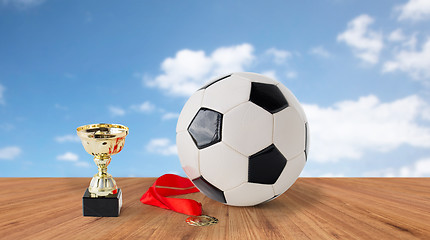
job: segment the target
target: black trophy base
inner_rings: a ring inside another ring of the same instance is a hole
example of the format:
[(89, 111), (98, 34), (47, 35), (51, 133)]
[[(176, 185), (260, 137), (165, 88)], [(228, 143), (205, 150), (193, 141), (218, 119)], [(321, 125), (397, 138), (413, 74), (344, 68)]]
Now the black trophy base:
[(118, 188), (118, 192), (115, 194), (110, 194), (104, 197), (91, 197), (91, 194), (87, 188), (83, 196), (83, 216), (102, 217), (119, 217), (120, 211), (122, 204), (122, 194), (121, 189)]

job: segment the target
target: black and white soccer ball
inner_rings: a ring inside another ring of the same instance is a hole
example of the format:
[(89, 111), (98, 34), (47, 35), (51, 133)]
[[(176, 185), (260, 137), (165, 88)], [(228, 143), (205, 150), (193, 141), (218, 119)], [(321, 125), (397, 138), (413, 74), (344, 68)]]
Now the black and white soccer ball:
[(265, 76), (259, 74), (239, 72), (218, 78), (195, 92), (186, 103), (181, 112), (176, 128), (178, 153), (183, 168), (187, 176), (202, 193), (212, 199), (228, 205), (239, 206), (253, 206), (274, 199), (286, 191), (296, 180), (300, 174), (307, 160), (309, 133), (306, 116), (296, 97), (282, 84)]

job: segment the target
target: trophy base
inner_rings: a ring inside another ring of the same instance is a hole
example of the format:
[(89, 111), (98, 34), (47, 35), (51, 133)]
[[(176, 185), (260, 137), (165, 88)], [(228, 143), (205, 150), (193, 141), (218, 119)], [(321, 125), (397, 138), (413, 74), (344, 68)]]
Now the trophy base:
[(122, 206), (122, 191), (118, 187), (118, 192), (115, 194), (109, 194), (108, 196), (100, 197), (91, 197), (91, 194), (87, 188), (82, 198), (83, 202), (83, 216), (104, 217), (118, 217), (120, 213), (120, 210)]

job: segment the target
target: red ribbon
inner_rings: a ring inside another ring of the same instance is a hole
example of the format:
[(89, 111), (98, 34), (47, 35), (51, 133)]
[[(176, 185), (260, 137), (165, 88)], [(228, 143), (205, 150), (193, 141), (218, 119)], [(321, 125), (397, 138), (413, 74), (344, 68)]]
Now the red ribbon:
[(202, 210), (201, 203), (191, 199), (167, 198), (167, 196), (181, 195), (190, 193), (199, 192), (199, 191), (189, 179), (177, 175), (171, 174), (165, 174), (158, 178), (155, 182), (141, 198), (140, 201), (144, 204), (151, 205), (189, 215), (199, 216), (202, 214)]

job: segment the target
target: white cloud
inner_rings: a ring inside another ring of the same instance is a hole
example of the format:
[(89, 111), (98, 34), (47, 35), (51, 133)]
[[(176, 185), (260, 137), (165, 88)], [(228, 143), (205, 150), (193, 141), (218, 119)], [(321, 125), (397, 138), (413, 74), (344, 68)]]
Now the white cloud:
[(55, 141), (60, 143), (69, 142), (80, 142), (80, 140), (78, 136), (76, 135), (68, 134), (70, 135), (65, 135), (56, 137), (55, 140)]
[(115, 106), (109, 106), (108, 109), (112, 116), (121, 116), (125, 115), (126, 111), (125, 113), (125, 110), (119, 107)]
[(271, 48), (267, 50), (266, 51), (265, 53), (270, 56), (273, 57), (273, 61), (277, 64), (281, 64), (285, 63), (287, 59), (291, 57), (292, 55), (289, 51), (277, 49), (275, 48)]
[(179, 113), (166, 112), (168, 113), (164, 113), (162, 117), (162, 120), (164, 120), (177, 119), (179, 117)]
[(4, 94), (4, 93), (6, 89), (3, 85), (0, 84), (0, 103), (1, 105), (5, 105)]
[(276, 71), (274, 70), (270, 70), (266, 71), (261, 73), (261, 74), (266, 76), (272, 79), (276, 80), (278, 79), (276, 75)]
[(318, 47), (311, 48), (309, 52), (311, 54), (325, 58), (329, 58), (331, 55), (325, 48), (321, 46), (316, 46)]
[(409, 40), (403, 42), (402, 45), (403, 47), (408, 48), (411, 50), (415, 50), (416, 49), (417, 41), (417, 33), (412, 34), (409, 38)]
[(395, 9), (400, 12), (398, 19), (400, 21), (407, 20), (418, 21), (428, 19), (430, 16), (430, 1), (426, 0), (411, 0), (406, 3), (406, 4), (398, 6)]
[(423, 45), (421, 51), (418, 51), (414, 49), (403, 49), (396, 53), (393, 60), (384, 63), (382, 71), (385, 72), (402, 71), (407, 73), (413, 78), (417, 79), (421, 79), (430, 78), (430, 39), (429, 37)]
[(242, 71), (253, 62), (254, 58), (252, 45), (246, 43), (244, 44), (228, 47), (220, 47), (207, 56), (203, 50), (197, 51), (186, 49), (178, 51), (174, 58), (170, 57), (164, 60), (161, 65), (161, 69), (163, 73), (153, 78), (146, 76), (143, 77), (143, 81), (147, 86), (160, 88), (168, 94), (178, 96), (189, 96), (206, 82), (214, 77), (231, 72)]
[(149, 152), (158, 154), (166, 156), (172, 155), (176, 155), (177, 153), (177, 149), (175, 144), (172, 144), (170, 140), (166, 138), (159, 138), (155, 139), (151, 139), (149, 143), (146, 146), (147, 151)]
[(359, 159), (367, 151), (386, 152), (394, 149), (403, 144), (409, 145), (415, 147), (430, 148), (430, 128), (419, 124), (418, 122), (424, 120), (423, 112), (429, 112), (430, 106), (424, 100), (415, 95), (396, 100), (392, 102), (383, 103), (376, 96), (370, 95), (368, 96), (359, 98), (358, 101), (344, 101), (336, 103), (331, 107), (321, 107), (317, 105), (303, 104), (305, 110), (308, 117), (311, 137), (310, 155), (313, 160), (320, 162), (335, 162), (341, 159)]
[(71, 152), (67, 152), (65, 153), (57, 156), (57, 160), (67, 162), (74, 163), (72, 164), (78, 167), (90, 167), (90, 165), (88, 162), (80, 161), (79, 160), (79, 156), (76, 154)]
[(21, 148), (20, 148), (16, 146), (7, 146), (9, 147), (0, 148), (0, 160), (12, 160), (20, 155), (22, 151)]
[[(129, 110), (131, 110), (135, 112), (145, 113), (149, 113), (154, 111), (155, 109), (156, 111), (156, 106), (152, 103), (149, 101), (144, 101), (143, 103), (139, 104), (131, 105), (129, 108)], [(108, 109), (112, 116), (124, 116), (127, 112), (131, 112), (119, 106), (108, 106)]]
[(393, 168), (391, 168), (380, 170), (367, 172), (364, 174), (365, 176), (384, 177), (430, 177), (430, 158), (425, 158), (418, 160), (412, 164), (403, 166), (397, 169)]
[(298, 73), (294, 71), (290, 71), (286, 73), (286, 77), (290, 79), (296, 78), (298, 74), (296, 74)]
[(357, 17), (348, 23), (347, 29), (342, 33), (337, 36), (337, 41), (344, 42), (353, 49), (354, 54), (359, 58), (364, 61), (371, 64), (376, 64), (379, 59), (379, 54), (383, 47), (382, 34), (369, 29), (369, 25), (371, 25), (374, 20), (369, 16), (364, 14)]
[(5, 5), (11, 4), (19, 8), (27, 8), (36, 6), (41, 4), (46, 1), (44, 0), (2, 0), (0, 1)]
[(90, 167), (91, 166), (88, 162), (78, 161), (76, 163), (75, 161), (75, 166), (80, 167)]
[(79, 159), (78, 155), (71, 152), (67, 152), (65, 153), (57, 156), (57, 160), (64, 161), (73, 162), (77, 162)]
[(405, 37), (403, 33), (402, 29), (397, 29), (393, 31), (389, 34), (388, 39), (390, 41), (395, 42), (399, 42), (405, 40)]
[(156, 108), (155, 105), (148, 101), (146, 101), (141, 104), (137, 105), (132, 105), (131, 108), (132, 109), (138, 112), (147, 113), (151, 112)]

